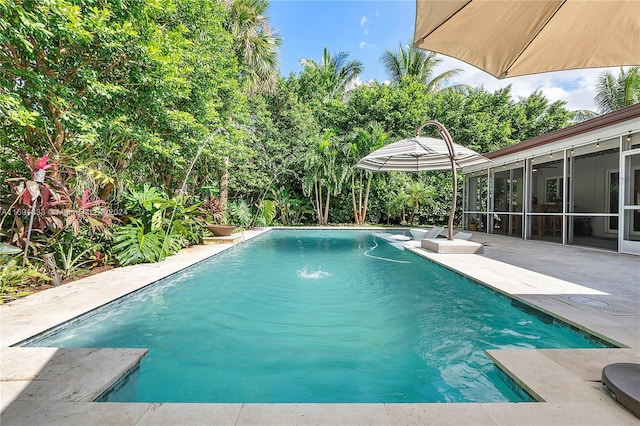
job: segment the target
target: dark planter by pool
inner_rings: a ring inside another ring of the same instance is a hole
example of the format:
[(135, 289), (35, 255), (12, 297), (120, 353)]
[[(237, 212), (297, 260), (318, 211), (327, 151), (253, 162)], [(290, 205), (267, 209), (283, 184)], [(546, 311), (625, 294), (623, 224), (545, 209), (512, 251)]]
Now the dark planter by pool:
[(208, 224), (206, 225), (205, 225), (208, 230), (212, 232), (215, 236), (228, 236), (236, 229), (235, 225), (212, 224)]

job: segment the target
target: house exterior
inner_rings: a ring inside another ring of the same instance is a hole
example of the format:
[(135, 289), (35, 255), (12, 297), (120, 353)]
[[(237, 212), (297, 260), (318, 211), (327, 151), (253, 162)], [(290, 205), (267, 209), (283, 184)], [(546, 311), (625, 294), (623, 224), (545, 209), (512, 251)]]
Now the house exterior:
[(554, 241), (559, 243), (602, 248), (625, 253), (640, 255), (640, 103), (593, 119), (485, 154), (492, 163), (461, 169), (464, 176), (463, 219), (465, 229), (529, 239)]

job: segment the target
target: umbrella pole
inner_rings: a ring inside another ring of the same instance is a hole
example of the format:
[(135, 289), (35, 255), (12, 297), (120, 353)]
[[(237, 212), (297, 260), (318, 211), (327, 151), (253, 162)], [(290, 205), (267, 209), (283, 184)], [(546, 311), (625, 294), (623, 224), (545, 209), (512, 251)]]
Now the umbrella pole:
[(456, 208), (457, 198), (457, 174), (454, 159), (452, 155), (450, 158), (452, 167), (453, 180), (452, 185), (453, 183), (452, 196), (452, 203), (449, 217), (448, 226), (448, 240), (453, 240), (453, 225), (455, 212)]
[(421, 125), (416, 132), (416, 136), (418, 136), (421, 129), (428, 125), (434, 125), (445, 142), (448, 148), (453, 178), (452, 187), (452, 204), (451, 206), (448, 224), (448, 229), (447, 240), (453, 240), (453, 225), (457, 200), (457, 174), (455, 160), (455, 155), (452, 138), (446, 128), (440, 122), (433, 120), (429, 120)]

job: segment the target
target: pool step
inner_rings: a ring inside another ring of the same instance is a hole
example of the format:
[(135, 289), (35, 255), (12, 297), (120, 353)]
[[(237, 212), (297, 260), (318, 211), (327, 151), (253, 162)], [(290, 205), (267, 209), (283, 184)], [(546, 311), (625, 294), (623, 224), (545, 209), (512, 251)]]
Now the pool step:
[(228, 236), (214, 237), (203, 237), (203, 244), (234, 244), (242, 242), (243, 238), (243, 234), (233, 234)]

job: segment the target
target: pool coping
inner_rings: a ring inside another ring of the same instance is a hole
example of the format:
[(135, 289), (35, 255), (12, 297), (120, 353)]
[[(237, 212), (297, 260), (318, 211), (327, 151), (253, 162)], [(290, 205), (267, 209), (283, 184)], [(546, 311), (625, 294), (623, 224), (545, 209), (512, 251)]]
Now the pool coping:
[[(558, 288), (586, 295), (593, 294), (594, 290), (476, 255), (448, 255), (429, 253), (421, 249), (411, 249), (415, 253), (471, 278), (509, 296), (535, 306), (576, 326), (627, 347), (623, 349), (551, 350), (505, 350), (487, 351), (494, 362), (529, 392), (545, 402), (523, 403), (383, 404), (231, 404), (103, 403), (91, 402), (97, 392), (134, 366), (143, 353), (127, 350), (93, 351), (90, 355), (104, 361), (90, 363), (100, 374), (92, 391), (72, 391), (83, 379), (71, 373), (77, 366), (67, 352), (45, 348), (12, 348), (11, 345), (152, 283), (233, 246), (229, 244), (199, 246), (186, 249), (158, 264), (119, 268), (24, 298), (0, 307), (1, 392), (2, 424), (254, 424), (456, 424), (581, 424), (634, 424), (639, 420), (615, 402), (606, 392), (599, 381), (601, 369), (610, 362), (639, 362), (638, 331), (616, 320), (615, 316), (599, 315), (554, 293)], [(242, 233), (244, 243), (269, 229)], [(352, 229), (379, 230), (384, 228), (348, 228)], [(21, 359), (17, 369), (15, 358)], [(52, 386), (46, 392), (42, 386)]]

